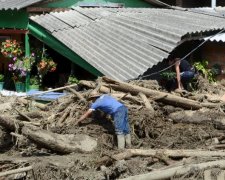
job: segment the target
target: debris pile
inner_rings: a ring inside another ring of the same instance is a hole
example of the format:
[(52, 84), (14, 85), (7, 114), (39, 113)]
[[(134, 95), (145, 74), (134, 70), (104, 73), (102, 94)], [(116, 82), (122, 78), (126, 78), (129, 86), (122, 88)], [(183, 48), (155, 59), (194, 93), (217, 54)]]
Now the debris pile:
[[(21, 172), (26, 174), (27, 179), (65, 179), (69, 178), (94, 179), (130, 179), (134, 178), (141, 179), (164, 179), (172, 178), (177, 179), (203, 179), (206, 175), (211, 176), (216, 168), (218, 177), (223, 172), (225, 161), (220, 159), (225, 156), (225, 151), (221, 150), (225, 147), (225, 120), (224, 116), (225, 110), (225, 103), (220, 99), (225, 89), (222, 84), (211, 85), (208, 91), (206, 82), (201, 81), (202, 85), (197, 92), (182, 91), (169, 93), (162, 89), (156, 81), (133, 81), (126, 83), (104, 77), (93, 81), (80, 81), (76, 88), (64, 88), (70, 93), (66, 96), (48, 104), (43, 104), (36, 102), (31, 98), (16, 98), (8, 102), (3, 101), (0, 107), (0, 143), (2, 154), (0, 164), (0, 177), (21, 174), (20, 169), (29, 167), (31, 169)], [(93, 90), (102, 93), (109, 93), (127, 106), (129, 110), (129, 117), (132, 139), (132, 149), (117, 151), (113, 123), (112, 118), (97, 111), (92, 118), (83, 121), (81, 125), (75, 125), (76, 120), (89, 108), (88, 96)]]

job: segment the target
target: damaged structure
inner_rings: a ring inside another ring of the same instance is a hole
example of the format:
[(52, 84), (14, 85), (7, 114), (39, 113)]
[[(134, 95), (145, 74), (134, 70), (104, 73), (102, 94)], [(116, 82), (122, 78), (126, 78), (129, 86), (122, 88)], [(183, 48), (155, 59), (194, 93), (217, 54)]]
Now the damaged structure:
[[(216, 34), (224, 28), (225, 23), (225, 19), (218, 17), (190, 11), (185, 9), (165, 9), (141, 8), (137, 9), (115, 8), (108, 9), (102, 8), (82, 8), (76, 7), (69, 11), (53, 13), (39, 16), (32, 16), (30, 19), (29, 29), (31, 34), (40, 39), (51, 47), (49, 36), (53, 41), (57, 40), (69, 49), (63, 50), (63, 54), (67, 57), (70, 52), (74, 55), (70, 60), (97, 76), (101, 75), (105, 75), (118, 80), (127, 80), (137, 78), (147, 72), (147, 70), (167, 58), (170, 53), (183, 43), (191, 40), (202, 39), (207, 36)], [(75, 55), (80, 58), (76, 59)]]

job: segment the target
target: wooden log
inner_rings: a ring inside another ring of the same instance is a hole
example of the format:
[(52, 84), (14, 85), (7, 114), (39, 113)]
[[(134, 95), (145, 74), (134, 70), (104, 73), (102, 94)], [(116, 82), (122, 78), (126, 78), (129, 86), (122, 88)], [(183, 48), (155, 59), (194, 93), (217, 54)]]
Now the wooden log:
[(219, 161), (214, 161), (201, 163), (197, 164), (192, 164), (179, 166), (168, 169), (162, 170), (156, 170), (152, 172), (144, 174), (142, 174), (121, 179), (120, 180), (157, 180), (161, 180), (170, 178), (176, 176), (180, 176), (186, 174), (194, 169), (201, 170), (208, 168), (215, 167), (225, 168), (225, 160), (217, 160)]
[(121, 93), (112, 93), (111, 96), (112, 96), (120, 100), (121, 100), (125, 99), (130, 101), (136, 104), (142, 104), (141, 101), (142, 100), (138, 100), (140, 99), (136, 97), (129, 94)]
[(69, 87), (65, 88), (67, 89), (77, 96), (79, 99), (85, 102), (86, 102), (86, 100), (82, 95), (82, 94), (76, 91), (76, 90)]
[(106, 163), (110, 164), (113, 160), (117, 160), (128, 159), (135, 156), (142, 156), (167, 157), (179, 158), (182, 157), (225, 157), (225, 151), (213, 151), (195, 150), (178, 150), (160, 149), (155, 150), (153, 149), (146, 149), (148, 150), (140, 149), (128, 149), (123, 152), (118, 154), (112, 155), (111, 157), (107, 156), (105, 156), (98, 161), (97, 164), (102, 164)]
[[(89, 88), (94, 89), (96, 86), (95, 82), (91, 81), (81, 80), (79, 83), (79, 85), (84, 86)], [(106, 87), (104, 86), (106, 85), (103, 85), (99, 88), (99, 92), (106, 93), (112, 93), (115, 92), (109, 89), (111, 88)]]
[(61, 103), (56, 113), (57, 114), (61, 112), (66, 109), (66, 108), (70, 106), (70, 104), (74, 102), (74, 99), (72, 98), (67, 101), (62, 103)]
[(4, 172), (0, 172), (0, 177), (5, 176), (6, 176), (19, 173), (29, 171), (33, 169), (33, 167), (32, 166), (28, 166), (26, 167), (20, 168), (12, 170), (11, 170)]
[(177, 122), (185, 123), (202, 124), (213, 123), (215, 127), (215, 128), (224, 130), (225, 128), (225, 121), (224, 114), (211, 110), (212, 111), (205, 109), (207, 110), (191, 111), (192, 110), (180, 111), (171, 113), (168, 117), (173, 120), (173, 121), (179, 123)]
[(95, 89), (92, 91), (99, 92), (100, 89), (102, 85), (102, 77), (99, 77), (97, 80), (97, 85)]
[(139, 94), (139, 95), (143, 101), (143, 102), (145, 105), (147, 109), (149, 109), (151, 114), (154, 114), (154, 110), (148, 99), (145, 95), (145, 93), (144, 95), (141, 91)]
[(64, 126), (63, 125), (64, 120), (65, 121), (71, 110), (71, 109), (72, 108), (68, 107), (63, 114), (59, 120), (58, 119), (57, 125), (60, 127)]
[[(99, 88), (99, 92), (104, 93), (111, 93), (112, 96), (116, 98), (120, 98), (129, 100), (135, 103), (141, 104), (140, 100), (136, 97), (129, 94), (127, 95), (126, 93), (118, 92), (120, 93), (111, 90), (110, 88), (106, 87), (103, 85), (100, 87)], [(79, 83), (79, 85), (86, 86), (86, 87), (94, 89), (95, 87), (95, 83), (92, 81), (81, 80)]]
[(23, 121), (19, 121), (10, 117), (4, 116), (0, 116), (0, 125), (5, 128), (11, 131), (14, 131), (17, 127), (18, 124), (18, 127), (23, 127), (25, 125), (31, 125), (40, 126), (40, 123), (30, 122)]
[(42, 111), (39, 111), (38, 109), (38, 111), (24, 112), (25, 115), (32, 119), (38, 118), (36, 119), (41, 119), (47, 116), (47, 114)]
[(135, 156), (154, 156), (159, 155), (163, 156), (176, 158), (185, 157), (192, 157), (190, 156), (199, 157), (225, 157), (225, 151), (213, 151), (197, 150), (199, 149), (193, 150), (176, 150), (160, 149), (154, 150), (156, 149), (146, 149), (148, 150), (140, 149), (128, 149), (123, 152), (112, 156), (114, 159), (119, 160), (126, 159)]
[[(15, 126), (14, 119), (13, 121), (10, 117), (4, 116), (0, 116), (0, 125), (5, 128), (11, 131), (14, 131), (16, 127)], [(21, 121), (16, 121), (21, 127), (23, 125)]]
[[(48, 110), (47, 106), (44, 104), (36, 102), (34, 102), (33, 101), (32, 106), (34, 106), (41, 109), (42, 110)], [(24, 105), (28, 105), (30, 101), (24, 98), (19, 98), (16, 100), (20, 103), (23, 103)]]
[(63, 135), (50, 132), (45, 130), (32, 128), (33, 127), (28, 127), (24, 126), (22, 129), (22, 134), (35, 143), (40, 146), (51, 150), (55, 152), (63, 153), (80, 152), (90, 152), (94, 150), (97, 146), (97, 141), (89, 136), (84, 134), (76, 134), (78, 135), (71, 134), (67, 134)]
[(23, 117), (27, 120), (31, 122), (33, 120), (30, 118), (26, 115), (15, 108), (14, 108), (19, 115)]
[(147, 96), (160, 96), (165, 97), (160, 99), (157, 101), (162, 101), (163, 103), (170, 104), (176, 106), (185, 108), (190, 109), (199, 109), (202, 107), (200, 103), (196, 101), (181, 97), (169, 93), (153, 90), (135, 85), (129, 84), (130, 83), (121, 82), (110, 79), (106, 77), (103, 77), (103, 80), (109, 84), (105, 86), (113, 88), (115, 90), (129, 92), (134, 95), (136, 95), (140, 92), (141, 92)]

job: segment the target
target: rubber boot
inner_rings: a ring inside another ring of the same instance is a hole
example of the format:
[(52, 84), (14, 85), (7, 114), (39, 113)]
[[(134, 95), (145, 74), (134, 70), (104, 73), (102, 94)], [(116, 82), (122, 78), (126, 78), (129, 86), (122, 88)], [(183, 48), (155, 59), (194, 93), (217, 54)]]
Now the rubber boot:
[(117, 137), (118, 149), (122, 149), (121, 150), (125, 148), (125, 138), (123, 134), (119, 135), (117, 135)]
[(125, 137), (126, 148), (131, 148), (131, 135), (130, 134), (126, 134)]

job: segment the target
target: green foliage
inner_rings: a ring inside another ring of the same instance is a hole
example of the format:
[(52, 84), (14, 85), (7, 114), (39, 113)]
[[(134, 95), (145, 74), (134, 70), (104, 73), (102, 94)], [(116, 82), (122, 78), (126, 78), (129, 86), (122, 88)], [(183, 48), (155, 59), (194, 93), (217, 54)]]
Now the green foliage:
[(30, 81), (30, 85), (39, 85), (40, 83), (40, 81), (38, 77), (36, 76), (31, 76)]
[(4, 80), (4, 75), (2, 74), (0, 74), (0, 82), (3, 82)]
[(68, 84), (78, 84), (79, 82), (79, 81), (74, 75), (70, 75), (68, 79)]
[(213, 82), (217, 81), (215, 79), (215, 74), (213, 70), (212, 72), (212, 70), (208, 68), (208, 61), (204, 60), (200, 61), (198, 61), (193, 64), (195, 68), (196, 68), (198, 72), (202, 74), (204, 78), (206, 78), (210, 81), (208, 82)]
[(161, 73), (160, 72), (161, 77), (166, 80), (171, 80), (175, 78), (176, 78), (176, 73), (172, 71), (165, 71)]

